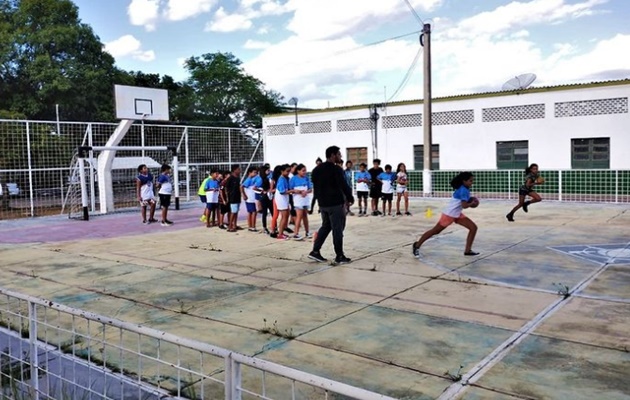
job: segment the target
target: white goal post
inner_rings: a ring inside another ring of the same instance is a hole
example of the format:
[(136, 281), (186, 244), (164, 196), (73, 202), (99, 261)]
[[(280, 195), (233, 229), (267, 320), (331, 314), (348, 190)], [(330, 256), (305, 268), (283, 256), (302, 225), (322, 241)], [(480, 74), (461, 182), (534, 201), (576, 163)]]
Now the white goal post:
[[(86, 160), (89, 156), (90, 152), (97, 151), (101, 152), (98, 158), (98, 175), (100, 208), (101, 214), (105, 214), (114, 210), (114, 199), (111, 168), (112, 162), (117, 151), (170, 151), (173, 157), (172, 166), (173, 171), (177, 171), (179, 167), (177, 150), (177, 146), (79, 146), (77, 150), (77, 159), (81, 192), (81, 200), (83, 220), (89, 221), (89, 203), (88, 188), (85, 171), (85, 164)], [(180, 210), (179, 193), (179, 173), (173, 173), (174, 185), (175, 209)]]

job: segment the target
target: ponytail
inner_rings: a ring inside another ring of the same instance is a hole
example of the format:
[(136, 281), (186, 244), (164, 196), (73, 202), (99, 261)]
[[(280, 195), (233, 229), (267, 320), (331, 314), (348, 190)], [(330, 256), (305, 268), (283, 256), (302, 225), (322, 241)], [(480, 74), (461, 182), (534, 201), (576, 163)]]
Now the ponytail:
[(471, 172), (461, 172), (456, 176), (452, 179), (450, 183), (454, 190), (455, 189), (459, 189), (463, 184), (463, 182), (468, 180), (474, 176)]

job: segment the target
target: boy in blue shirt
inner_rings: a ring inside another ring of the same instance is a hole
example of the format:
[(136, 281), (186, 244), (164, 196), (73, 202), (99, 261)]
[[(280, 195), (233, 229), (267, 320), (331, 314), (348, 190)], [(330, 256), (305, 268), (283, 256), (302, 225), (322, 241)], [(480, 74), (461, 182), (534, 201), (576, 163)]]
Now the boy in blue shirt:
[(256, 220), (257, 208), (256, 203), (255, 180), (258, 176), (258, 168), (254, 166), (250, 166), (247, 171), (247, 178), (243, 182), (241, 186), (241, 190), (243, 198), (246, 203), (246, 210), (248, 214), (248, 230), (252, 232), (257, 232), (256, 226)]
[(371, 183), (371, 176), (369, 172), (367, 172), (367, 163), (361, 163), (359, 167), (359, 171), (355, 174), (356, 184), (356, 190), (358, 199), (359, 211), (359, 216), (366, 216), (367, 208), (367, 201)]
[(220, 185), (217, 179), (218, 175), (218, 169), (212, 169), (209, 179), (207, 179), (204, 189), (206, 194), (206, 198), (207, 200), (205, 213), (206, 219), (206, 227), (208, 228), (216, 225), (217, 212), (219, 208), (219, 199)]
[(391, 216), (394, 188), (393, 183), (396, 179), (396, 175), (392, 171), (392, 166), (388, 164), (385, 167), (385, 171), (381, 173), (377, 176), (377, 180), (381, 183), (381, 190), (383, 205), (382, 203), (383, 210), (382, 215), (384, 218), (386, 211), (386, 206), (388, 206), (388, 215)]
[(169, 226), (174, 223), (167, 219), (168, 209), (171, 203), (171, 198), (173, 190), (173, 185), (170, 178), (171, 171), (171, 167), (165, 163), (161, 167), (161, 173), (158, 178), (157, 182), (158, 192), (160, 202), (161, 212), (161, 226)]

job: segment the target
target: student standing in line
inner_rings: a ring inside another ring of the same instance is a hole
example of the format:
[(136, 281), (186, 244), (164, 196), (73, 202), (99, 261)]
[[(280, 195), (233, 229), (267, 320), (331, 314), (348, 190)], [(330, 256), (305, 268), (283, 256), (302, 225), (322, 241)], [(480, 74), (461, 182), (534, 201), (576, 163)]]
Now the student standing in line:
[[(136, 178), (136, 190), (137, 198), (141, 206), (141, 214), (143, 223), (153, 223), (158, 221), (154, 217), (156, 205), (153, 183), (154, 178), (145, 164), (138, 165), (138, 174)], [(150, 207), (149, 220), (146, 219), (147, 207)]]
[[(529, 205), (535, 203), (542, 201), (541, 196), (535, 192), (535, 186), (540, 185), (544, 183), (544, 179), (540, 176), (537, 164), (534, 163), (525, 169), (525, 177), (524, 184), (519, 189), (519, 202), (506, 216), (509, 222), (514, 222), (514, 213), (521, 208), (527, 214)], [(526, 201), (527, 195), (532, 199)]]
[(263, 229), (264, 233), (269, 235), (272, 232), (268, 229), (267, 222), (267, 215), (273, 215), (273, 194), (271, 191), (271, 184), (270, 180), (269, 167), (266, 163), (261, 169), (259, 176), (262, 182), (260, 186), (261, 190), (260, 195), (260, 210)]
[(306, 174), (307, 170), (305, 164), (299, 164), (296, 169), (297, 174), (290, 179), (289, 184), (289, 189), (292, 190), (293, 194), (294, 203), (297, 215), (296, 217), (295, 234), (293, 237), (296, 240), (301, 240), (304, 238), (298, 234), (302, 223), (304, 224), (305, 232), (305, 237), (310, 238), (308, 215), (308, 209), (310, 201), (310, 195), (312, 192), (312, 185)]
[(382, 195), (381, 191), (382, 187), (381, 183), (379, 182), (378, 177), (384, 170), (380, 167), (381, 159), (374, 159), (372, 168), (368, 170), (371, 176), (371, 183), (370, 194), (372, 209), (372, 216), (377, 216), (381, 213), (378, 209), (378, 202)]
[(222, 225), (222, 215), (220, 211), (219, 200), (221, 190), (219, 181), (217, 179), (219, 174), (217, 169), (213, 169), (210, 175), (210, 179), (207, 180), (205, 188), (207, 201), (206, 214), (206, 227), (209, 228), (216, 225), (218, 219), (218, 224)]
[(280, 178), (277, 179), (276, 191), (274, 198), (276, 207), (281, 218), (280, 221), (277, 239), (282, 240), (289, 240), (288, 236), (284, 234), (289, 222), (290, 214), (290, 209), (289, 196), (292, 192), (289, 186), (289, 179), (288, 177), (291, 169), (290, 165), (286, 164), (282, 166)]
[[(229, 223), (230, 205), (229, 205), (227, 193), (225, 185), (230, 175), (230, 171), (222, 171), (224, 172), (217, 175), (217, 180), (219, 183), (219, 196), (218, 219), (218, 225), (220, 229), (227, 229)], [(228, 222), (226, 225), (225, 220), (226, 216), (228, 218)]]
[(250, 166), (247, 171), (247, 176), (241, 186), (241, 194), (245, 202), (246, 206), (246, 210), (248, 214), (248, 230), (251, 232), (257, 232), (256, 226), (256, 216), (257, 212), (256, 199), (256, 194), (254, 190), (255, 186), (254, 180), (258, 175), (258, 168), (254, 166)]
[(200, 200), (204, 205), (204, 212), (200, 218), (200, 221), (205, 223), (206, 221), (206, 213), (205, 213), (207, 201), (205, 190), (205, 187), (207, 182), (210, 178), (210, 174), (208, 171), (208, 176), (203, 180), (198, 190), (198, 195)]
[(358, 201), (359, 209), (359, 216), (366, 216), (368, 205), (368, 198), (371, 182), (371, 175), (366, 170), (367, 166), (365, 163), (361, 163), (359, 167), (359, 171), (355, 174), (356, 184), (356, 189)]
[(157, 184), (158, 190), (158, 195), (160, 200), (161, 214), (161, 226), (169, 226), (173, 224), (173, 222), (167, 219), (168, 213), (168, 209), (171, 203), (171, 199), (173, 190), (173, 185), (170, 178), (171, 172), (171, 167), (165, 163), (161, 167), (161, 173), (158, 178)]
[(404, 198), (405, 216), (411, 216), (411, 213), (409, 211), (409, 195), (407, 186), (408, 178), (406, 167), (405, 163), (399, 163), (397, 168), (396, 179), (396, 191), (397, 195), (396, 208), (397, 212), (396, 213), (397, 216), (401, 216), (403, 215), (400, 210), (400, 206), (401, 198)]
[(237, 163), (231, 166), (231, 172), (225, 185), (228, 203), (230, 207), (228, 232), (235, 232), (240, 229), (237, 223), (240, 206), (242, 200), (241, 191), (240, 180), (241, 168)]
[(464, 256), (477, 256), (479, 253), (473, 251), (472, 247), (477, 231), (477, 225), (465, 215), (461, 211), (466, 208), (475, 208), (479, 205), (479, 201), (470, 195), (470, 189), (473, 185), (474, 177), (472, 173), (468, 172), (462, 172), (451, 180), (451, 185), (454, 190), (452, 198), (442, 213), (441, 217), (437, 224), (431, 229), (423, 234), (418, 241), (414, 242), (412, 246), (412, 252), (415, 257), (420, 257), (420, 248), (424, 242), (433, 236), (440, 233), (453, 223), (459, 224), (469, 230), (466, 241)]
[[(345, 168), (344, 170), (346, 181), (352, 191), (353, 185), (353, 163), (351, 160), (347, 160), (345, 164)], [(354, 213), (350, 211), (350, 206), (348, 206), (346, 211), (349, 216), (354, 216)]]
[[(314, 210), (314, 207), (317, 199), (316, 198), (316, 194), (317, 193), (313, 192), (313, 196), (311, 202), (311, 206), (309, 212), (309, 214), (313, 214)], [(322, 159), (318, 157), (316, 160), (316, 167), (322, 164)]]
[(387, 215), (392, 217), (392, 205), (394, 190), (393, 184), (395, 180), (395, 175), (392, 171), (392, 166), (388, 164), (385, 167), (385, 171), (378, 175), (377, 180), (381, 183), (382, 201), (382, 205), (383, 209), (382, 216), (385, 217), (386, 215), (386, 206), (388, 206), (388, 211)]

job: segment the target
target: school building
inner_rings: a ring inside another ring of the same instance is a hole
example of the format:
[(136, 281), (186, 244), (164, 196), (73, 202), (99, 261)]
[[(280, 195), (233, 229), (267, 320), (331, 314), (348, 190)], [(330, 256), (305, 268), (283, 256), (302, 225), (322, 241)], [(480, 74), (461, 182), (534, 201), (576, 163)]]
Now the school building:
[[(521, 177), (515, 173), (530, 163), (538, 163), (542, 171), (547, 171), (553, 184), (546, 187), (555, 192), (564, 171), (565, 187), (575, 177), (586, 176), (576, 171), (590, 171), (598, 181), (605, 180), (609, 191), (615, 190), (617, 195), (630, 195), (630, 115), (628, 109), (630, 82), (626, 80), (523, 89), (519, 90), (461, 95), (433, 99), (433, 121), (432, 168), (439, 177), (439, 171), (457, 171), (466, 170), (494, 172), (491, 191), (502, 191), (502, 180), (512, 191)], [(335, 145), (340, 146), (344, 159), (356, 163), (365, 162), (370, 166), (373, 159), (378, 158), (394, 167), (400, 162), (406, 163), (408, 170), (423, 170), (423, 100), (412, 100), (380, 105), (365, 105), (293, 112), (267, 116), (263, 121), (265, 136), (265, 160), (272, 165), (290, 162), (303, 162), (311, 169), (317, 157), (323, 157), (326, 146)], [(495, 173), (504, 170), (514, 171), (511, 177)], [(416, 174), (416, 186), (421, 184), (421, 174)], [(440, 179), (434, 179), (434, 186), (440, 187)]]

